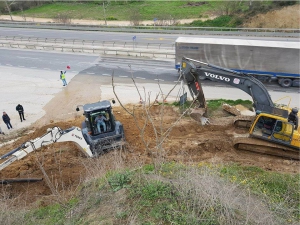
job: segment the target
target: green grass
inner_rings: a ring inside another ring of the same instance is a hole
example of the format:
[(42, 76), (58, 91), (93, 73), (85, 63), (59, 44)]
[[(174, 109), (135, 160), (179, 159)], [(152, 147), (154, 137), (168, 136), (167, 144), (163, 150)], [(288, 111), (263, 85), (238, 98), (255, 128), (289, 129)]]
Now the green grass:
[(74, 198), (65, 204), (56, 204), (50, 205), (46, 207), (41, 207), (28, 213), (25, 217), (27, 222), (27, 224), (37, 224), (35, 223), (47, 225), (57, 224), (57, 225), (61, 224), (61, 225), (65, 224), (66, 214), (67, 216), (71, 209), (72, 210), (78, 202), (78, 199)]
[(269, 200), (269, 204), (271, 204), (274, 209), (279, 205), (284, 206), (284, 208), (289, 208), (291, 213), (291, 219), (300, 220), (299, 209), (300, 211), (300, 204), (299, 200), (300, 198), (299, 185), (300, 175), (280, 174), (281, 173), (271, 172), (265, 171), (260, 168), (256, 167), (245, 167), (237, 165), (232, 165), (221, 168), (221, 174), (227, 177), (231, 181), (245, 186), (249, 188), (254, 193), (260, 196), (266, 196)]
[(249, 224), (253, 224), (251, 212), (247, 205), (241, 207), (231, 203), (233, 199), (223, 198), (222, 191), (227, 193), (234, 187), (232, 194), (238, 200), (245, 192), (247, 198), (251, 197), (263, 209), (274, 213), (273, 222), (280, 224), (295, 224), (300, 221), (298, 212), (299, 208), (299, 174), (284, 174), (266, 171), (258, 167), (242, 166), (236, 164), (224, 165), (205, 163), (200, 163), (188, 166), (180, 163), (162, 163), (156, 172), (153, 165), (146, 165), (130, 172), (128, 170), (110, 171), (82, 185), (76, 196), (63, 205), (58, 203), (29, 211), (23, 217), (16, 215), (19, 224), (129, 224), (133, 221), (137, 224), (175, 224), (179, 225), (218, 224), (242, 224), (247, 219)]
[[(222, 99), (218, 99), (214, 100), (208, 100), (206, 101), (207, 105), (207, 110), (209, 114), (214, 112), (220, 110), (223, 103), (229, 104), (229, 105), (233, 106), (238, 105), (242, 105), (250, 109), (252, 108), (252, 101), (248, 100), (244, 100), (240, 99), (236, 100)], [(186, 103), (182, 106), (181, 106), (179, 101), (177, 102), (175, 102), (171, 103), (171, 105), (185, 109), (189, 107), (192, 102), (190, 101), (184, 102)], [(164, 103), (167, 105), (169, 105), (170, 104)]]
[[(111, 3), (106, 10), (106, 17), (115, 20), (129, 20), (131, 11), (138, 11), (141, 15), (141, 20), (152, 20), (155, 18), (169, 18), (171, 17), (177, 19), (200, 18), (206, 13), (214, 9), (218, 2), (206, 2), (208, 3), (201, 6), (192, 7), (187, 5), (187, 2), (183, 1), (139, 1), (117, 2), (111, 1)], [(67, 14), (73, 19), (83, 19), (104, 20), (104, 12), (102, 4), (96, 1), (93, 3), (89, 2), (79, 3), (57, 2), (44, 5), (24, 11), (25, 15), (30, 17), (53, 18), (59, 13)], [(18, 11), (15, 15), (22, 15)]]
[(244, 100), (240, 99), (236, 100), (220, 99), (216, 99), (218, 100), (208, 100), (207, 102), (207, 106), (209, 110), (213, 111), (219, 109), (222, 105), (224, 103), (228, 104), (232, 106), (238, 105), (242, 105), (246, 107), (247, 108), (251, 108), (252, 106), (252, 102), (249, 100)]
[(236, 27), (240, 26), (243, 22), (243, 20), (238, 18), (234, 16), (220, 16), (212, 20), (200, 21), (202, 20), (196, 20), (189, 24), (190, 26), (201, 27)]

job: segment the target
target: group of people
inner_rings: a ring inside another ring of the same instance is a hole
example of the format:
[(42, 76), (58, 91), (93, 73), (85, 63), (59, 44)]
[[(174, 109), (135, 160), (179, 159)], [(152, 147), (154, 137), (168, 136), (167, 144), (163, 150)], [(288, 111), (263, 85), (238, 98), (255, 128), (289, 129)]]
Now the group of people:
[[(3, 112), (2, 118), (4, 123), (5, 123), (8, 129), (13, 129), (13, 128), (10, 122), (10, 118), (6, 112)], [(18, 111), (20, 118), (21, 122), (23, 122), (23, 120), (26, 120), (24, 116), (24, 109), (22, 105), (20, 104), (19, 103), (16, 107), (16, 111)], [(0, 134), (5, 134), (2, 130), (0, 126)]]
[[(3, 112), (3, 113), (2, 117), (3, 121), (6, 125), (9, 130), (13, 128), (10, 122), (10, 118), (6, 112)], [(24, 109), (22, 105), (18, 104), (16, 108), (19, 114), (21, 122), (24, 120), (26, 120), (24, 116)], [(66, 71), (62, 71), (61, 69), (60, 74), (60, 79), (62, 80), (63, 84), (63, 86), (67, 86), (66, 77)], [(0, 134), (5, 134), (0, 127)], [(70, 69), (69, 65), (67, 68)]]

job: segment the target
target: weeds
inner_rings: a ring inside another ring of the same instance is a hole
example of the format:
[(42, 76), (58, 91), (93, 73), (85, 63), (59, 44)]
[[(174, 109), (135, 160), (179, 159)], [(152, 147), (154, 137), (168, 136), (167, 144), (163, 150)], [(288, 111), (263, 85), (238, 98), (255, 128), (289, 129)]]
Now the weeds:
[[(188, 166), (178, 163), (167, 163), (162, 165), (157, 172), (151, 164), (130, 172), (126, 170), (110, 171), (109, 173), (98, 176), (97, 180), (89, 180), (82, 186), (76, 197), (63, 204), (55, 204), (33, 210), (25, 214), (20, 213), (14, 214), (19, 223), (30, 224), (97, 224), (101, 223), (106, 224), (110, 223), (117, 224), (176, 224), (180, 225), (217, 224), (286, 224), (299, 222), (297, 211), (299, 195), (298, 186), (299, 175), (291, 175), (268, 172), (256, 167), (244, 167), (237, 165), (219, 165), (207, 163), (200, 163), (196, 165)], [(14, 224), (12, 218), (6, 212), (2, 206), (1, 221), (5, 224)]]
[(300, 199), (299, 186), (299, 181), (300, 175), (281, 174), (277, 173), (264, 171), (260, 168), (256, 167), (243, 167), (235, 165), (227, 166), (221, 169), (221, 174), (227, 177), (231, 182), (238, 183), (250, 189), (254, 193), (258, 195), (267, 197), (271, 208), (277, 213), (284, 217), (288, 220), (293, 220), (295, 219), (300, 220), (299, 210), (300, 206), (299, 199)]
[(195, 27), (236, 27), (240, 26), (243, 22), (243, 20), (242, 19), (235, 16), (223, 15), (211, 20), (201, 21), (203, 20), (196, 20), (189, 24), (188, 25)]
[(123, 188), (129, 188), (130, 186), (131, 176), (130, 172), (127, 171), (123, 173), (117, 173), (110, 176), (109, 175), (108, 182), (113, 190), (115, 192), (116, 192)]

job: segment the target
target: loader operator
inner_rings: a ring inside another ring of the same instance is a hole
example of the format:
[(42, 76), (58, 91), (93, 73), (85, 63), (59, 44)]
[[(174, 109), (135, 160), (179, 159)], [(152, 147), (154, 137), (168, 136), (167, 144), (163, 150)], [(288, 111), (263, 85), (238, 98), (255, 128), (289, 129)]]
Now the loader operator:
[(100, 128), (101, 124), (103, 127), (103, 131), (106, 132), (106, 125), (104, 121), (108, 121), (103, 114), (100, 114), (96, 117), (95, 122), (97, 125), (97, 129), (100, 134), (101, 132), (101, 126)]
[(290, 122), (294, 124), (295, 126), (296, 131), (298, 127), (298, 115), (297, 117), (298, 110), (297, 108), (293, 108), (291, 112), (288, 117), (288, 122)]

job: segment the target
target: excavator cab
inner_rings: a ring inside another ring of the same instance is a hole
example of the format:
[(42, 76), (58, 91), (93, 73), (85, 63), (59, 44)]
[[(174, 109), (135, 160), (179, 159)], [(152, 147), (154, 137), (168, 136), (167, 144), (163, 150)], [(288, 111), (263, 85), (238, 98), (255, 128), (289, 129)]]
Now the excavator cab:
[(258, 138), (285, 145), (298, 148), (300, 147), (300, 135), (297, 130), (294, 129), (294, 124), (287, 121), (287, 119), (279, 116), (264, 113), (260, 113), (256, 118), (250, 129), (250, 136), (252, 136)]
[[(118, 121), (116, 121), (112, 111), (112, 107), (110, 102), (107, 100), (89, 104), (82, 105), (84, 111), (83, 115), (85, 116), (85, 121), (82, 122), (82, 132), (85, 140), (91, 147), (91, 151), (95, 154), (101, 154), (104, 150), (112, 148), (116, 146), (122, 145), (124, 138), (125, 140), (123, 125)], [(99, 116), (104, 116), (105, 119), (103, 120), (104, 124), (102, 123), (97, 126), (96, 119)], [(77, 107), (77, 112), (80, 109)]]

